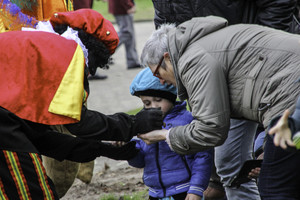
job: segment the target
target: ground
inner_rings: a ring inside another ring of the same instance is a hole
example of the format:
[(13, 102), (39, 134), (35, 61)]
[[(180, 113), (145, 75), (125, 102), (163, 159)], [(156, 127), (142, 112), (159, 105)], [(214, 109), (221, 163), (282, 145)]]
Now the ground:
[(138, 191), (144, 191), (148, 188), (143, 184), (142, 177), (143, 169), (134, 168), (128, 165), (126, 161), (116, 161), (106, 158), (101, 157), (96, 160), (93, 178), (90, 184), (86, 184), (78, 179), (76, 179), (73, 185), (66, 194), (61, 200), (100, 200), (104, 196), (108, 194), (114, 194), (117, 196), (121, 196), (125, 194), (131, 194)]

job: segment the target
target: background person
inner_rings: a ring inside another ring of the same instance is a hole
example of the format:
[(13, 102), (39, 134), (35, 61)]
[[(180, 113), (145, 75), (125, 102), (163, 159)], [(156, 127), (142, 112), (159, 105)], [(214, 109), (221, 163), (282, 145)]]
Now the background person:
[(88, 8), (92, 9), (94, 0), (73, 0), (73, 4), (74, 10), (76, 10), (84, 8)]
[[(171, 150), (166, 142), (162, 141), (155, 144), (148, 145), (141, 140), (133, 140), (137, 142), (136, 146), (139, 152), (136, 156), (128, 161), (129, 164), (135, 167), (144, 168), (143, 181), (149, 188), (149, 199), (161, 199), (165, 198), (179, 200), (201, 200), (204, 192), (208, 184), (213, 160), (213, 149), (194, 154), (186, 155), (180, 155)], [(137, 74), (137, 75), (130, 85), (130, 93), (140, 98), (144, 105), (144, 108), (160, 108), (164, 115), (164, 124), (167, 124), (163, 128), (167, 130), (173, 127), (187, 124), (191, 122), (193, 118), (190, 112), (186, 110), (186, 102), (184, 101), (180, 102), (176, 101), (177, 94), (174, 86), (166, 84), (162, 85), (157, 77), (154, 77), (150, 69), (146, 68)]]
[[(278, 195), (281, 199), (300, 199), (300, 194), (299, 190), (300, 186), (300, 175), (299, 170), (294, 170), (300, 163), (300, 152), (299, 139), (295, 139), (297, 138), (296, 134), (299, 134), (300, 120), (300, 97), (296, 104), (296, 108), (291, 117), (289, 109), (284, 111), (282, 116), (278, 116), (273, 119), (269, 125), (268, 134), (266, 138), (265, 155), (266, 163), (266, 167), (261, 169), (262, 176), (260, 177), (259, 184), (260, 188), (267, 188), (267, 191), (262, 191), (263, 196), (264, 195), (268, 197), (265, 199), (275, 199), (274, 195), (269, 195), (268, 190), (275, 190)], [(280, 187), (283, 183), (284, 187)], [(294, 83), (298, 85), (300, 83)], [(286, 194), (289, 192), (291, 194)], [(284, 184), (288, 184), (287, 186)]]
[(125, 45), (126, 55), (127, 69), (132, 69), (141, 68), (140, 64), (137, 51), (136, 48), (136, 42), (134, 26), (133, 15), (136, 11), (136, 8), (133, 0), (103, 0), (104, 2), (108, 1), (109, 13), (111, 13), (114, 17), (119, 28), (118, 34), (120, 41), (118, 45), (118, 47), (122, 45), (123, 44)]
[[(227, 21), (218, 17), (207, 17), (205, 18), (195, 18), (180, 25), (176, 28), (165, 26), (152, 34), (145, 46), (141, 56), (143, 64), (148, 65), (154, 74), (161, 77), (161, 82), (176, 85), (180, 100), (188, 99), (195, 120), (189, 125), (171, 128), (168, 135), (166, 130), (154, 131), (148, 134), (138, 136), (148, 143), (154, 142), (156, 133), (160, 141), (165, 138), (169, 139), (171, 148), (178, 153), (192, 153), (223, 144), (226, 138), (229, 125), (229, 117), (242, 118), (261, 123), (267, 127), (271, 117), (287, 108), (294, 108), (295, 97), (298, 96), (299, 86), (293, 83), (299, 78), (298, 61), (299, 46), (296, 44), (300, 36), (257, 25), (232, 25), (227, 27)], [(272, 190), (272, 194), (264, 193), (261, 197), (281, 195)], [(268, 187), (260, 188), (260, 191), (268, 191)], [(268, 163), (264, 161), (262, 166), (266, 167)], [(291, 193), (283, 195), (290, 196)], [(280, 64), (276, 63), (280, 60)], [(269, 176), (277, 176), (273, 174)]]

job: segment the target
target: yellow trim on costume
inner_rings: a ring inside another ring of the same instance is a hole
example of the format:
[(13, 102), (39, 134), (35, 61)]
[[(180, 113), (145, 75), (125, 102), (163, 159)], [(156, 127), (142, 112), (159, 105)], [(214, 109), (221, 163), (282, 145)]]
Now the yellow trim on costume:
[(74, 11), (73, 4), (73, 0), (63, 0), (64, 7), (66, 8), (66, 11)]
[(83, 99), (84, 85), (83, 86), (84, 78), (84, 65), (85, 67), (84, 54), (79, 44), (77, 47), (73, 57), (69, 66), (63, 78), (55, 95), (50, 104), (48, 111), (52, 113), (69, 117), (75, 119), (80, 120), (81, 115), (81, 111)]
[(70, 11), (74, 11), (73, 4), (73, 0), (65, 0), (69, 3), (68, 4), (67, 10)]
[(9, 200), (9, 198), (8, 198), (6, 193), (5, 192), (3, 182), (1, 181), (1, 177), (0, 179), (0, 200)]
[[(6, 30), (3, 22), (1, 16), (0, 18), (0, 33), (7, 31)], [(1, 9), (0, 11), (1, 13)]]
[(38, 177), (39, 183), (43, 193), (44, 200), (50, 200), (54, 199), (52, 192), (52, 191), (49, 185), (43, 169), (42, 161), (40, 159), (37, 155), (36, 153), (29, 153), (30, 157), (32, 158), (32, 162), (36, 171), (36, 173)]
[(17, 188), (18, 188), (19, 198), (23, 200), (32, 199), (28, 190), (28, 186), (26, 180), (22, 171), (22, 169), (18, 160), (18, 158), (15, 152), (8, 151), (4, 151), (6, 158), (9, 162), (10, 166), (10, 172), (13, 178)]
[[(7, 29), (4, 23), (4, 20), (3, 19), (5, 15), (4, 16), (3, 9), (0, 9), (0, 33), (8, 31), (7, 30)], [(1, 3), (1, 0), (0, 1)]]

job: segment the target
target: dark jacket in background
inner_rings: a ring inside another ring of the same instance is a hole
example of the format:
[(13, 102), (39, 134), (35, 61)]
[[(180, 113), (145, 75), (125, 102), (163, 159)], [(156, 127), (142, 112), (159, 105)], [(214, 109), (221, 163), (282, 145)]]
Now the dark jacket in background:
[(109, 9), (109, 13), (110, 13), (114, 15), (123, 15), (128, 14), (127, 11), (128, 10), (134, 6), (134, 4), (132, 0), (108, 0)]
[(73, 0), (73, 4), (74, 10), (85, 8), (92, 8), (93, 4), (93, 0)]
[(155, 8), (155, 15), (154, 20), (156, 27), (163, 23), (175, 23), (177, 25), (196, 16), (200, 17), (212, 15), (219, 16), (227, 19), (229, 24), (245, 23), (258, 24), (267, 26), (295, 33), (299, 33), (299, 27), (296, 27), (298, 14), (297, 7), (297, 0), (224, 0), (174, 0), (170, 1), (162, 0), (152, 0)]

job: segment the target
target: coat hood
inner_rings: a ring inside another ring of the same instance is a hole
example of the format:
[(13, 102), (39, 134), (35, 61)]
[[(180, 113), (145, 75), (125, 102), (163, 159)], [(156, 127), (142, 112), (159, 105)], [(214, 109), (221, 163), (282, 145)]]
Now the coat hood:
[(173, 56), (174, 61), (177, 61), (178, 57), (180, 57), (185, 50), (189, 45), (191, 43), (207, 35), (218, 30), (223, 28), (227, 26), (227, 20), (223, 18), (215, 16), (210, 16), (206, 17), (200, 17), (194, 18), (181, 24), (177, 26), (177, 28), (169, 33), (168, 41), (169, 49)]
[(226, 19), (220, 17), (214, 16), (210, 16), (206, 17), (197, 17), (183, 23), (177, 26), (177, 27), (174, 31), (170, 31), (168, 37), (168, 48), (171, 58), (174, 69), (177, 85), (181, 85), (178, 83), (179, 79), (177, 71), (177, 64), (179, 59), (185, 51), (189, 45), (203, 37), (211, 33), (219, 30), (227, 26), (228, 23)]

